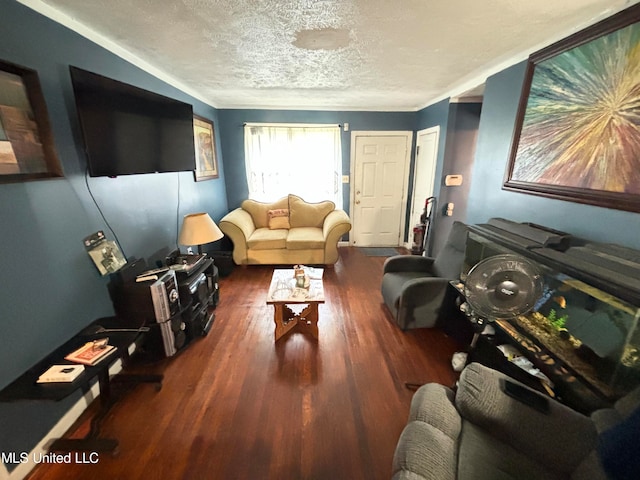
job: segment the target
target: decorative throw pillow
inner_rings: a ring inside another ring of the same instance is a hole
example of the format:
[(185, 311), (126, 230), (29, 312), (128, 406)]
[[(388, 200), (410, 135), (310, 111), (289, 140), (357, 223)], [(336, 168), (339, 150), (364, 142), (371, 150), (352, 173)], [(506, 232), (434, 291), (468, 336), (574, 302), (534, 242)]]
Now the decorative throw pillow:
[(289, 197), (290, 221), (292, 228), (301, 227), (315, 227), (322, 228), (326, 216), (335, 209), (335, 204), (331, 201), (325, 201), (317, 203), (309, 203), (297, 196), (290, 194)]
[(268, 225), (269, 229), (290, 229), (289, 216), (289, 209), (274, 209), (268, 211)]
[(268, 227), (268, 211), (274, 209), (288, 208), (288, 197), (284, 197), (272, 203), (265, 203), (247, 199), (242, 202), (241, 207), (250, 214), (256, 228), (264, 228)]

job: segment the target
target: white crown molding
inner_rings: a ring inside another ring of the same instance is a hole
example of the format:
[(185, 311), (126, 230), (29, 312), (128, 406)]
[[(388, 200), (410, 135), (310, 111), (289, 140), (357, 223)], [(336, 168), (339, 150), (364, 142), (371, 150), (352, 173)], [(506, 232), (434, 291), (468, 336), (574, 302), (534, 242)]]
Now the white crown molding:
[(628, 0), (625, 5), (615, 8), (611, 8), (587, 21), (582, 23), (575, 27), (557, 35), (556, 37), (538, 44), (526, 51), (521, 52), (497, 63), (493, 66), (486, 69), (479, 73), (471, 79), (457, 85), (446, 93), (431, 100), (417, 110), (421, 110), (448, 98), (455, 98), (467, 91), (485, 83), (488, 78), (516, 64), (528, 59), (530, 55), (571, 35), (580, 31), (625, 9), (638, 2), (636, 1)]
[(465, 92), (485, 83), (487, 78), (528, 58), (530, 54), (610, 16), (638, 2), (634, 0), (616, 0), (618, 6), (609, 8), (602, 13), (564, 32), (529, 49), (505, 58), (496, 58), (495, 64), (475, 73), (467, 75), (445, 93), (426, 100), (415, 106), (370, 106), (329, 105), (323, 106), (299, 104), (295, 105), (285, 104), (266, 106), (258, 100), (249, 100), (242, 103), (232, 100), (218, 99), (214, 102), (165, 71), (147, 62), (103, 35), (41, 0), (16, 0), (21, 4), (66, 27), (128, 62), (172, 86), (212, 107), (219, 109), (297, 110), (302, 111), (416, 112), (444, 100), (459, 97)]
[(48, 5), (40, 0), (17, 0), (18, 2), (57, 23), (62, 25), (84, 37), (117, 56), (172, 86), (214, 108), (218, 108), (198, 93), (169, 74), (149, 63), (141, 59), (135, 55), (99, 33), (60, 11)]

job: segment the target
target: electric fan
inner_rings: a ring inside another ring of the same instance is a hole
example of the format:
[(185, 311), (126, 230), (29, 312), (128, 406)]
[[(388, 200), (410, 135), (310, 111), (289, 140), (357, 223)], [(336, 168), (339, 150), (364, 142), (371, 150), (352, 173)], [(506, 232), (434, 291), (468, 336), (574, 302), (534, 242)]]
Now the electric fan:
[(476, 341), (488, 322), (498, 319), (508, 319), (527, 313), (534, 307), (536, 301), (541, 297), (543, 286), (542, 276), (535, 264), (525, 258), (514, 254), (501, 254), (484, 259), (474, 266), (468, 273), (464, 287), (464, 293), (468, 306), (460, 307), (475, 325), (475, 331), (471, 346), (475, 346)]

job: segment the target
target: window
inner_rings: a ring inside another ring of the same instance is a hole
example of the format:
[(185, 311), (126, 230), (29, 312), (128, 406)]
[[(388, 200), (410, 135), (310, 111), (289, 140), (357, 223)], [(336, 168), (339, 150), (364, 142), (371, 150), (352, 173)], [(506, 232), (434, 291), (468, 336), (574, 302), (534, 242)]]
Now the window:
[(246, 124), (245, 129), (245, 159), (250, 198), (258, 201), (269, 202), (279, 199), (290, 193), (297, 195), (309, 202), (332, 200), (338, 208), (342, 208), (342, 186), (340, 181), (342, 164), (341, 155), (340, 126), (336, 125), (298, 125)]

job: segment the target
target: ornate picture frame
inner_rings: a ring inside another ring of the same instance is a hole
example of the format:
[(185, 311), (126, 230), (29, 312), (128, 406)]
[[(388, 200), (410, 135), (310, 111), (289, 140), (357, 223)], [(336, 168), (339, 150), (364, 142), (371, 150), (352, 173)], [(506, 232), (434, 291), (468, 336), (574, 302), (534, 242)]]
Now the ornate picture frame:
[(63, 171), (54, 146), (53, 136), (49, 121), (48, 113), (37, 71), (0, 60), (0, 184), (59, 177), (64, 177)]
[(205, 118), (194, 115), (194, 134), (196, 165), (196, 169), (194, 173), (195, 181), (201, 181), (219, 178), (219, 177), (214, 128), (213, 123)]
[(640, 212), (640, 6), (636, 5), (542, 50), (530, 56), (519, 107), (509, 161), (502, 189), (628, 211)]

